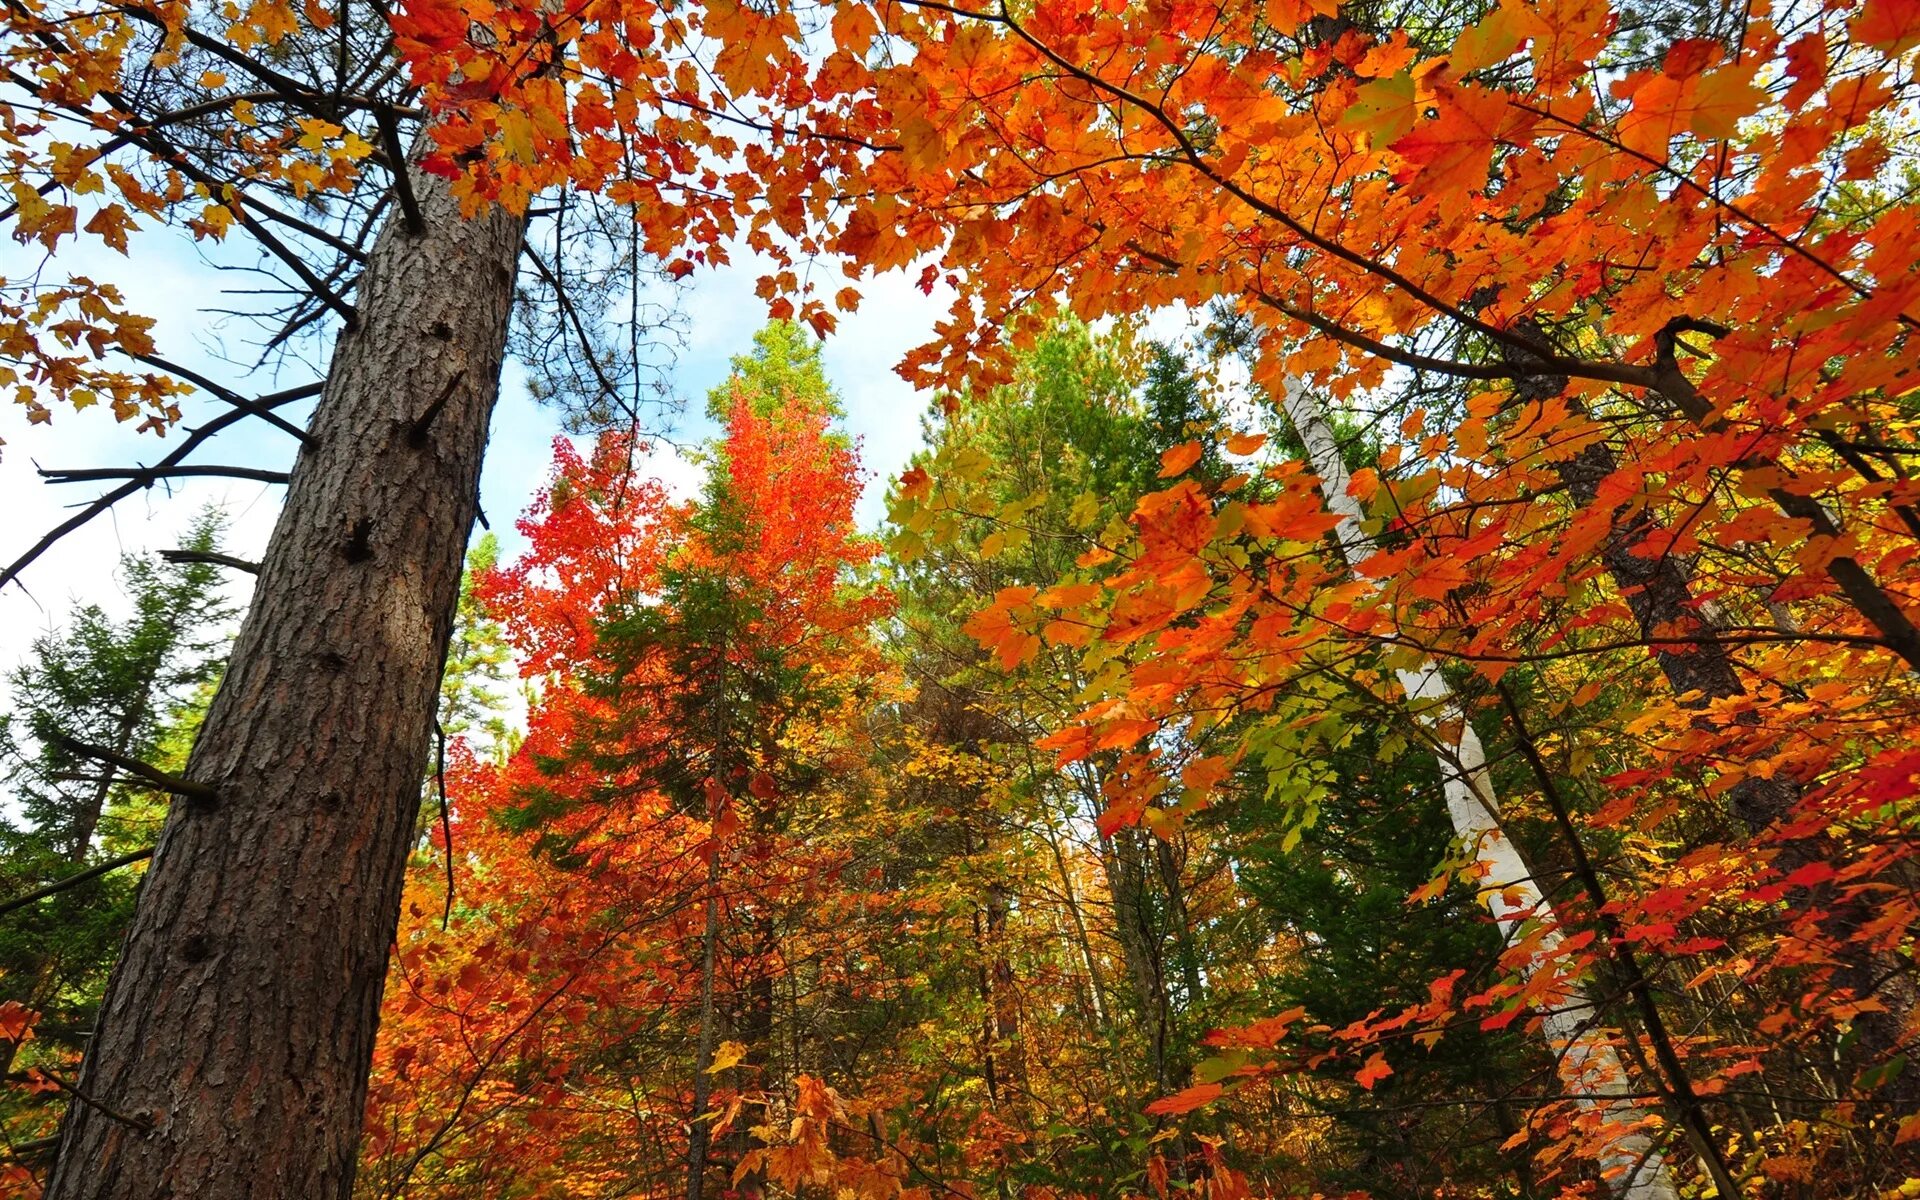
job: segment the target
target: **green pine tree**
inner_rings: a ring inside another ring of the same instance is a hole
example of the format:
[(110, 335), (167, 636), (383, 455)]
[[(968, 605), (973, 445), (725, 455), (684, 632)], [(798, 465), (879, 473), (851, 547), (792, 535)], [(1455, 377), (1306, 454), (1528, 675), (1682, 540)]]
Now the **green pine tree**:
[[(96, 603), (79, 607), (65, 627), (35, 639), (31, 660), (10, 675), (15, 711), (0, 718), (0, 898), (25, 895), (150, 846), (165, 813), (166, 797), (81, 749), (82, 744), (167, 769), (183, 762), (218, 674), (234, 611), (222, 588), (218, 565), (191, 556), (216, 553), (225, 517), (211, 508), (199, 514), (184, 540), (182, 562), (128, 555), (120, 565), (122, 584), (133, 602), (130, 616), (117, 619)], [(44, 1014), (31, 1049), (35, 1061), (56, 1062), (80, 1050), (132, 908), (136, 877), (132, 871), (108, 871), (0, 916), (0, 1001), (14, 1001)]]

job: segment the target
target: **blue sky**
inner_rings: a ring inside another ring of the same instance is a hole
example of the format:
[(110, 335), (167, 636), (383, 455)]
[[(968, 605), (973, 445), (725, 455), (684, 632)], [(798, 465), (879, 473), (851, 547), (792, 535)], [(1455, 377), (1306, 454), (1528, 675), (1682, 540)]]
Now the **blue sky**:
[[(78, 602), (121, 607), (113, 569), (121, 553), (168, 549), (200, 506), (217, 501), (232, 515), (230, 550), (257, 559), (272, 528), (281, 489), (242, 481), (196, 480), (138, 494), (67, 539), (26, 571), (22, 583), (0, 592), (0, 669), (10, 669), (28, 654), (33, 636), (61, 622)], [(922, 294), (903, 273), (870, 285), (860, 311), (846, 316), (823, 350), (827, 374), (842, 395), (848, 430), (859, 439), (868, 480), (859, 515), (869, 528), (879, 522), (886, 482), (918, 447), (926, 397), (915, 393), (891, 369), (908, 349), (928, 339), (951, 297)], [(161, 231), (136, 236), (127, 259), (98, 247), (62, 256), (47, 274), (81, 273), (120, 283), (133, 310), (155, 317), (159, 353), (223, 382), (238, 375), (221, 351), (243, 359), (251, 328), (234, 322), (223, 327), (205, 311), (222, 305), (221, 288), (235, 285), (183, 238)], [(102, 410), (56, 411), (51, 425), (29, 426), (19, 407), (0, 403), (0, 561), (9, 562), (67, 514), (65, 506), (93, 498), (97, 484), (46, 486), (33, 467), (112, 466), (152, 461), (168, 452), (185, 430), (161, 438), (135, 433)], [(730, 357), (750, 350), (752, 336), (765, 322), (764, 304), (752, 294), (758, 270), (744, 254), (734, 266), (693, 275), (680, 295), (687, 341), (673, 374), (674, 394), (686, 400), (687, 420), (675, 437), (693, 443), (710, 433), (700, 418), (706, 392), (725, 377)], [(511, 525), (546, 475), (559, 419), (528, 396), (517, 368), (509, 364), (482, 481), (482, 507), (511, 554), (518, 541)], [(257, 422), (225, 434), (195, 456), (195, 461), (279, 466), (292, 461), (292, 439)], [(654, 470), (672, 485), (692, 487), (697, 472), (665, 448), (649, 459)], [(316, 378), (318, 367), (296, 363), (273, 376), (245, 380), (256, 393)], [(0, 250), (0, 276), (18, 278), (39, 265), (39, 256), (10, 245)], [(224, 410), (215, 402), (189, 400), (184, 426)]]

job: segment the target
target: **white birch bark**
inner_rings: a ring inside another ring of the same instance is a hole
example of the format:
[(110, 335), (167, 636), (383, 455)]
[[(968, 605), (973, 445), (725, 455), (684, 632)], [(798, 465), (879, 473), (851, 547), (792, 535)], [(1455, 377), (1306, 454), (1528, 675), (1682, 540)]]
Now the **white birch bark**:
[[(1551, 969), (1562, 942), (1551, 906), (1500, 824), (1498, 799), (1486, 768), (1484, 748), (1435, 663), (1430, 659), (1395, 673), (1420, 722), (1435, 736), (1447, 807), (1456, 836), (1472, 851), (1481, 870), (1480, 899), (1492, 913), (1505, 939), (1512, 941), (1530, 917), (1548, 926), (1527, 964), (1528, 974)], [(1600, 1112), (1607, 1123), (1626, 1125), (1638, 1120), (1638, 1109), (1623, 1095), (1629, 1078), (1610, 1040), (1594, 1025), (1595, 1006), (1577, 983), (1566, 983), (1543, 1008), (1542, 1033), (1556, 1058), (1564, 1087), (1583, 1106)], [(1377, 549), (1361, 526), (1363, 510), (1348, 490), (1349, 475), (1322, 404), (1297, 379), (1288, 378), (1283, 389), (1282, 408), (1305, 445), (1328, 509), (1338, 518), (1335, 535), (1350, 566), (1358, 566)], [(1619, 1133), (1601, 1162), (1610, 1185), (1621, 1200), (1678, 1200), (1669, 1171), (1644, 1131)]]

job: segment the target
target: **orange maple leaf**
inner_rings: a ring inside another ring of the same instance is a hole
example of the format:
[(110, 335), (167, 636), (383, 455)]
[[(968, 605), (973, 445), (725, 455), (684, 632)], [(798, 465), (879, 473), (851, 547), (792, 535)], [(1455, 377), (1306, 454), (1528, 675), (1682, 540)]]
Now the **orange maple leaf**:
[(1190, 441), (1167, 449), (1161, 456), (1162, 466), (1158, 476), (1162, 478), (1169, 478), (1183, 473), (1189, 469), (1201, 458), (1203, 451), (1199, 441)]
[(1408, 166), (1394, 176), (1397, 182), (1417, 187), (1428, 194), (1452, 190), (1479, 191), (1486, 187), (1490, 165), (1497, 144), (1521, 134), (1530, 122), (1526, 114), (1513, 106), (1503, 93), (1480, 88), (1461, 88), (1454, 91), (1441, 108), (1440, 116), (1394, 142), (1391, 148)]
[(1146, 1107), (1146, 1112), (1156, 1115), (1176, 1115), (1192, 1111), (1214, 1101), (1224, 1094), (1225, 1089), (1218, 1083), (1200, 1083), (1173, 1094), (1151, 1102)]
[(1367, 1061), (1355, 1077), (1357, 1082), (1364, 1088), (1371, 1091), (1376, 1083), (1394, 1073), (1387, 1061), (1384, 1052), (1375, 1052)]
[(1855, 39), (1878, 48), (1891, 57), (1920, 44), (1920, 0), (1866, 0), (1859, 13), (1849, 24), (1849, 31)]

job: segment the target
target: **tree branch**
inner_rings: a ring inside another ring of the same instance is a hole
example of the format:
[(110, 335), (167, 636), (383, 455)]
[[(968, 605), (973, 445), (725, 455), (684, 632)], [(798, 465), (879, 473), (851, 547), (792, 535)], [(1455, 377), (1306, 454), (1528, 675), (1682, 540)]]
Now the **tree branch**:
[(37, 469), (37, 473), (49, 482), (57, 484), (115, 479), (127, 479), (142, 487), (148, 487), (162, 479), (211, 476), (250, 479), (284, 485), (290, 478), (289, 473), (258, 468), (217, 465), (188, 465), (129, 468)]
[(246, 398), (203, 375), (153, 354), (133, 354), (135, 359), (180, 377), (207, 391), (222, 401), (252, 415), (260, 417), (308, 445), (314, 444), (312, 435), (271, 411), (280, 404), (318, 396), (324, 391), (325, 383), (319, 380), (252, 399)]
[(1613, 961), (1619, 966), (1642, 1019), (1643, 1027), (1689, 1140), (1722, 1198), (1735, 1200), (1742, 1194), (1720, 1149), (1703, 1104), (1676, 1049), (1646, 975), (1608, 903), (1608, 893), (1571, 818), (1569, 808), (1528, 727), (1513, 694), (1503, 681), (1493, 685), (1508, 715), (1521, 754), (1540, 789), (1588, 897)]
[(216, 552), (181, 549), (160, 550), (160, 556), (168, 562), (178, 564), (200, 563), (221, 566), (257, 575), (261, 569), (259, 563)]
[(417, 237), (426, 232), (425, 220), (412, 187), (407, 157), (399, 139), (397, 122), (391, 110), (382, 108), (375, 111), (375, 118), (385, 146), (394, 182), (394, 191), (402, 211), (404, 223), (409, 233)]
[[(46, 534), (33, 546), (0, 572), (0, 588), (17, 579), (20, 572), (43, 554), (61, 538), (77, 529), (146, 485), (137, 479), (125, 483), (105, 494)], [(191, 432), (184, 441), (162, 460), (159, 466), (166, 467), (177, 465), (209, 438), (253, 414), (249, 409), (236, 409), (215, 418)], [(302, 389), (295, 389), (293, 393), (281, 393), (279, 398), (264, 398), (256, 403), (263, 406), (291, 402)]]
[(113, 766), (166, 792), (207, 805), (218, 804), (221, 798), (218, 792), (210, 786), (185, 779), (108, 748), (81, 741), (55, 730), (45, 739), (68, 752)]
[(0, 903), (0, 917), (44, 899), (121, 868), (151, 858), (156, 850), (150, 846), (96, 864), (84, 870), (55, 881), (33, 891)]

